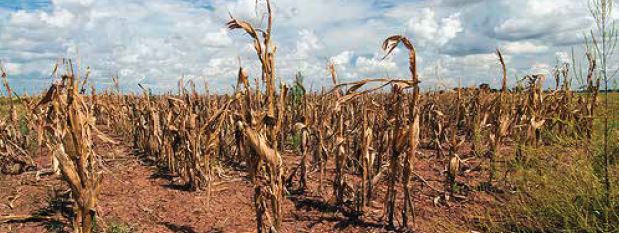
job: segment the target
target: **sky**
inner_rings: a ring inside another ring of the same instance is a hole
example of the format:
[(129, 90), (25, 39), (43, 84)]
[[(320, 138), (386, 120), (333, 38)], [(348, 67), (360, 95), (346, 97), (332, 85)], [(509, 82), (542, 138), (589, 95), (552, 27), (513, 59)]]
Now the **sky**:
[[(468, 86), (483, 83), (498, 87), (501, 74), (495, 49), (500, 48), (504, 54), (508, 69), (510, 86), (526, 74), (550, 74), (557, 63), (571, 62), (570, 54), (573, 49), (578, 60), (582, 60), (585, 33), (592, 29), (593, 21), (589, 14), (586, 0), (272, 0), (274, 11), (273, 39), (277, 47), (276, 62), (276, 77), (290, 84), (298, 71), (304, 75), (306, 87), (316, 90), (331, 85), (326, 67), (328, 62), (334, 62), (341, 82), (380, 77), (409, 78), (407, 54), (404, 49), (397, 49), (394, 55), (383, 59), (382, 41), (390, 35), (401, 34), (410, 38), (418, 51), (418, 67), (423, 88), (450, 88), (459, 85)], [(213, 92), (225, 93), (233, 90), (239, 65), (245, 67), (252, 78), (260, 76), (260, 68), (249, 37), (241, 31), (229, 31), (224, 27), (231, 15), (264, 28), (264, 0), (234, 0), (0, 0), (0, 59), (6, 68), (12, 85), (16, 91), (33, 93), (45, 90), (52, 81), (51, 74), (53, 66), (59, 58), (71, 58), (79, 62), (81, 71), (90, 68), (92, 81), (101, 89), (110, 85), (112, 75), (117, 74), (124, 91), (138, 91), (138, 82), (158, 92), (175, 89), (179, 80), (191, 80), (199, 87), (207, 86)]]

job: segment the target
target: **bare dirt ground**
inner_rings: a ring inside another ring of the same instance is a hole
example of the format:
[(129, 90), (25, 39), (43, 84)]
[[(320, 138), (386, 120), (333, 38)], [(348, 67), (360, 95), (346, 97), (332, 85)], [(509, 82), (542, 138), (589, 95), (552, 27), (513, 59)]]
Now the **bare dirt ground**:
[[(253, 186), (242, 170), (226, 167), (219, 169), (209, 197), (208, 192), (192, 192), (187, 190), (177, 178), (151, 164), (148, 160), (135, 154), (126, 141), (119, 137), (114, 138), (122, 143), (118, 145), (98, 143), (96, 149), (103, 159), (105, 176), (99, 198), (98, 225), (102, 232), (113, 226), (128, 226), (132, 232), (256, 232), (252, 200)], [(435, 200), (442, 195), (435, 190), (443, 190), (445, 161), (436, 159), (432, 152), (428, 152), (415, 163), (415, 180), (414, 201), (416, 209), (415, 232), (471, 232), (473, 218), (497, 206), (496, 196), (474, 190), (482, 176), (477, 168), (465, 174), (457, 180), (463, 184), (462, 199), (454, 198), (447, 202)], [(0, 223), (0, 232), (70, 232), (71, 227), (64, 216), (72, 212), (67, 207), (68, 188), (56, 175), (37, 176), (34, 171), (14, 176), (0, 176), (0, 216), (37, 214), (50, 217), (46, 219), (37, 219)], [(376, 190), (377, 196), (363, 217), (354, 218), (332, 205), (330, 180), (334, 171), (329, 166), (322, 194), (318, 192), (318, 171), (310, 173), (308, 191), (304, 193), (291, 191), (284, 204), (285, 219), (283, 225), (283, 232), (390, 232), (385, 225), (386, 221), (383, 211), (386, 182), (380, 182)], [(50, 163), (48, 153), (42, 151), (37, 160), (40, 168), (48, 168)], [(288, 153), (286, 161), (288, 169), (296, 165), (301, 157)], [(474, 167), (475, 161), (470, 161), (469, 166)], [(400, 191), (398, 200), (402, 199)]]

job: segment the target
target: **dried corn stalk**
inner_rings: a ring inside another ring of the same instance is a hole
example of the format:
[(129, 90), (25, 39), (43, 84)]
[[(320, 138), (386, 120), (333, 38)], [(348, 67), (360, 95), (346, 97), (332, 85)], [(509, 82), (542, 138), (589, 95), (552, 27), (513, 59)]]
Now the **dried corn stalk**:
[[(49, 134), (48, 145), (53, 151), (54, 156), (58, 159), (63, 178), (67, 181), (71, 189), (71, 193), (76, 205), (74, 209), (75, 216), (72, 220), (74, 232), (85, 233), (92, 232), (95, 224), (97, 209), (97, 196), (100, 190), (100, 184), (103, 177), (97, 168), (97, 159), (93, 146), (93, 137), (98, 136), (102, 139), (111, 141), (95, 128), (96, 121), (91, 109), (83, 96), (78, 92), (79, 77), (76, 81), (73, 71), (62, 77), (62, 83), (52, 85), (49, 92), (52, 97), (43, 99), (37, 106), (48, 105), (48, 115), (47, 130)], [(68, 66), (71, 66), (70, 60)]]
[[(272, 10), (270, 1), (266, 0), (267, 18), (268, 21), (266, 30), (258, 30), (249, 23), (232, 17), (226, 26), (230, 29), (242, 29), (253, 39), (255, 51), (261, 64), (262, 76), (262, 80), (266, 85), (265, 105), (267, 106), (263, 120), (260, 124), (264, 123), (266, 127), (266, 132), (267, 138), (263, 137), (259, 129), (262, 129), (262, 125), (258, 125), (256, 130), (252, 129), (256, 126), (250, 110), (252, 106), (245, 106), (245, 112), (244, 117), (246, 122), (237, 122), (237, 127), (248, 143), (252, 151), (259, 156), (259, 159), (254, 159), (251, 166), (256, 173), (253, 177), (264, 177), (257, 173), (261, 171), (261, 160), (267, 165), (264, 170), (268, 172), (268, 180), (255, 180), (254, 185), (256, 186), (254, 201), (256, 207), (257, 219), (257, 228), (258, 232), (262, 232), (263, 226), (263, 219), (262, 215), (266, 207), (263, 203), (263, 194), (262, 192), (264, 184), (268, 184), (270, 188), (269, 193), (271, 204), (271, 215), (272, 219), (269, 229), (276, 232), (280, 231), (282, 220), (282, 210), (281, 203), (284, 199), (283, 192), (283, 169), (281, 161), (281, 157), (276, 150), (278, 147), (278, 136), (282, 126), (282, 116), (284, 112), (285, 91), (282, 91), (279, 101), (276, 99), (275, 88), (275, 53), (276, 49), (271, 40), (271, 33), (273, 22)], [(254, 99), (261, 100), (262, 97), (259, 91), (259, 85), (256, 85), (256, 93)], [(247, 87), (246, 76), (239, 74), (239, 81), (244, 83)], [(251, 104), (252, 99), (247, 88), (245, 95), (248, 97), (246, 103)], [(279, 114), (276, 116), (276, 105), (279, 105)]]

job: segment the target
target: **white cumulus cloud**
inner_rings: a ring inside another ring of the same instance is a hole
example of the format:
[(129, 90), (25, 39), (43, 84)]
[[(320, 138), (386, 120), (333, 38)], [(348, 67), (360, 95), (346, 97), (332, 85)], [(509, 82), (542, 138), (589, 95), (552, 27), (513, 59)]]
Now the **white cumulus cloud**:
[[(502, 0), (444, 0), (422, 1), (383, 0), (377, 1), (355, 0), (273, 0), (274, 24), (272, 41), (277, 48), (276, 61), (276, 76), (284, 81), (291, 81), (297, 72), (302, 72), (308, 85), (317, 88), (331, 83), (326, 65), (329, 61), (335, 63), (340, 81), (351, 81), (361, 78), (390, 76), (395, 77), (409, 77), (407, 54), (399, 49), (385, 60), (379, 46), (388, 35), (401, 34), (411, 39), (417, 49), (419, 70), (425, 83), (455, 83), (460, 79), (464, 85), (486, 82), (494, 85), (500, 76), (500, 70), (494, 50), (500, 47), (506, 59), (510, 78), (539, 70), (531, 67), (570, 61), (568, 54), (573, 47), (577, 55), (582, 53), (583, 33), (591, 30), (592, 22), (584, 0)], [(264, 0), (51, 0), (48, 6), (40, 8), (8, 9), (0, 2), (0, 60), (4, 61), (18, 89), (38, 88), (46, 86), (53, 63), (60, 57), (80, 58), (81, 64), (92, 68), (92, 82), (107, 83), (113, 74), (119, 74), (122, 88), (135, 91), (137, 82), (162, 91), (175, 87), (179, 79), (207, 82), (214, 91), (227, 91), (234, 83), (239, 64), (246, 68), (252, 78), (260, 76), (260, 68), (250, 38), (241, 30), (231, 31), (225, 28), (229, 13), (262, 29), (266, 26)]]
[(505, 52), (513, 54), (528, 53), (544, 53), (548, 51), (549, 47), (545, 45), (539, 45), (532, 42), (527, 41), (525, 42), (518, 41), (514, 42), (509, 42), (503, 45)]
[(443, 18), (437, 18), (435, 11), (429, 8), (424, 8), (418, 16), (414, 16), (409, 19), (407, 26), (407, 30), (411, 32), (417, 39), (421, 39), (422, 44), (426, 44), (442, 46), (457, 36), (458, 33), (463, 31), (462, 23), (459, 18), (461, 14), (455, 13)]

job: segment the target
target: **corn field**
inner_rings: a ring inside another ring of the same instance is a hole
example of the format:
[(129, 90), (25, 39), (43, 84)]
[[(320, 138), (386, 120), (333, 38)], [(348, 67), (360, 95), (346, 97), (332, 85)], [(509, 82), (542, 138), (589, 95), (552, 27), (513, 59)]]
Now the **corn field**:
[[(218, 95), (199, 93), (194, 82), (179, 81), (177, 93), (153, 94), (143, 87), (139, 93), (121, 93), (116, 77), (114, 88), (99, 91), (89, 87), (88, 72), (80, 75), (69, 59), (56, 65), (53, 71), (56, 82), (41, 96), (14, 96), (3, 69), (2, 76), (8, 100), (8, 113), (0, 122), (0, 161), (2, 172), (16, 174), (41, 168), (32, 158), (37, 152), (46, 151), (54, 162), (45, 172), (60, 175), (70, 189), (74, 213), (69, 219), (74, 232), (88, 233), (95, 229), (101, 180), (106, 176), (94, 147), (95, 142), (119, 143), (106, 135), (118, 135), (136, 151), (136, 155), (147, 158), (172, 176), (177, 176), (188, 190), (194, 193), (206, 193), (209, 200), (214, 185), (225, 169), (240, 169), (253, 187), (251, 198), (257, 232), (283, 232), (282, 225), (290, 215), (282, 208), (292, 193), (316, 193), (349, 219), (363, 219), (378, 209), (385, 228), (414, 231), (424, 210), (415, 207), (430, 195), (437, 208), (446, 208), (453, 203), (466, 202), (469, 189), (474, 186), (487, 192), (510, 191), (511, 161), (527, 162), (533, 155), (525, 149), (551, 145), (555, 140), (552, 135), (563, 135), (577, 141), (590, 141), (593, 136), (595, 115), (598, 109), (600, 82), (595, 73), (596, 59), (589, 55), (585, 93), (573, 92), (568, 66), (557, 70), (552, 77), (536, 74), (527, 75), (518, 80), (522, 88), (508, 88), (507, 65), (500, 50), (496, 50), (496, 65), (502, 72), (495, 75), (501, 88), (493, 91), (487, 87), (460, 87), (445, 91), (421, 92), (414, 43), (403, 35), (388, 36), (382, 45), (386, 57), (401, 45), (408, 53), (410, 77), (401, 79), (372, 78), (353, 82), (340, 82), (335, 64), (325, 65), (333, 85), (319, 92), (305, 89), (301, 81), (286, 86), (276, 74), (276, 48), (271, 37), (272, 17), (270, 4), (267, 0), (268, 26), (263, 30), (232, 16), (226, 27), (241, 31), (251, 39), (260, 65), (261, 77), (249, 77), (244, 67), (239, 67), (234, 94)], [(432, 164), (442, 176), (439, 180), (428, 181), (416, 169), (421, 162)], [(463, 177), (474, 171), (478, 182), (469, 184)], [(555, 80), (554, 88), (542, 89), (547, 77)]]

